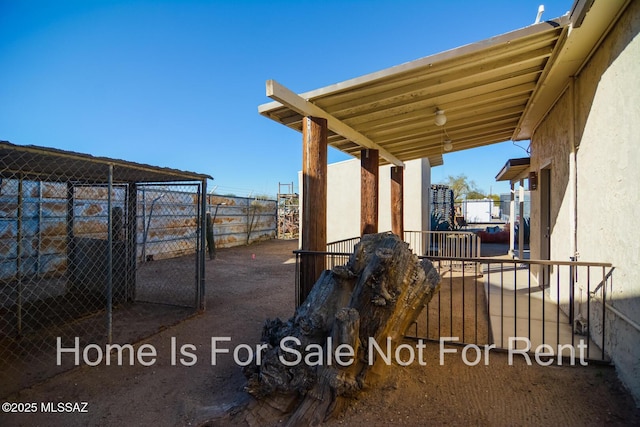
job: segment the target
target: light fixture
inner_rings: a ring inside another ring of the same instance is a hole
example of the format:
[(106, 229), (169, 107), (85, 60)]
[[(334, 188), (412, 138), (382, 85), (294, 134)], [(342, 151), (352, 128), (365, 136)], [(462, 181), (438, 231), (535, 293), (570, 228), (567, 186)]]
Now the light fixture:
[(442, 126), (446, 124), (447, 120), (444, 110), (441, 110), (437, 108), (436, 110), (435, 123), (438, 126)]
[(452, 150), (453, 147), (452, 142), (450, 139), (445, 139), (443, 145), (443, 147), (444, 151), (448, 152)]

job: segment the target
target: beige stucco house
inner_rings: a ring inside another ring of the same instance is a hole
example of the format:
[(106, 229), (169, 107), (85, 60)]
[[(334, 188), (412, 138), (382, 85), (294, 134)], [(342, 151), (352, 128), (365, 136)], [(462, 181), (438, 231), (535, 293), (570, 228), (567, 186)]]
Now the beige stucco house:
[[(605, 322), (588, 326), (591, 337), (603, 338), (604, 346), (621, 379), (640, 402), (640, 228), (635, 223), (640, 191), (640, 0), (576, 0), (566, 15), (502, 35), (299, 95), (272, 81), (267, 81), (267, 95), (275, 101), (259, 106), (259, 113), (303, 133), (302, 206), (302, 250), (322, 250), (334, 229), (326, 222), (340, 220), (341, 216), (326, 212), (337, 202), (331, 196), (338, 175), (341, 194), (360, 199), (360, 229), (389, 229), (368, 202), (374, 193), (381, 200), (391, 193), (391, 203), (380, 216), (388, 215), (396, 232), (398, 219), (412, 216), (407, 204), (412, 161), (428, 158), (432, 167), (442, 161), (443, 152), (464, 150), (509, 140), (530, 140), (532, 152), (527, 166), (503, 170), (498, 178), (531, 183), (531, 258), (563, 262), (574, 260), (611, 264), (599, 292), (606, 291)], [(331, 172), (327, 178), (326, 151), (327, 144), (361, 159), (361, 174)], [(393, 177), (405, 176), (388, 187), (385, 179), (370, 179), (371, 174), (387, 164)], [(553, 268), (539, 268), (533, 278), (542, 286), (554, 276)], [(446, 112), (446, 141), (443, 137), (443, 123), (433, 119)], [(548, 288), (549, 298), (561, 299)]]
[[(613, 278), (608, 294), (605, 334), (606, 347), (622, 379), (638, 399), (640, 395), (640, 231), (636, 221), (640, 204), (640, 52), (640, 1), (630, 1), (606, 26), (597, 45), (575, 74), (566, 79), (559, 97), (531, 134), (531, 162), (529, 172), (538, 176), (538, 189), (531, 194), (531, 257), (541, 259), (569, 259), (605, 261), (614, 265)], [(566, 55), (571, 56), (571, 35), (567, 40)], [(585, 17), (585, 24), (590, 17), (600, 0)]]
[[(636, 211), (640, 200), (640, 135), (640, 2), (599, 2), (583, 14), (584, 21), (569, 34), (547, 79), (559, 89), (558, 95), (543, 117), (531, 128), (531, 159), (511, 159), (496, 178), (531, 188), (531, 258), (545, 260), (583, 260), (609, 262), (614, 266), (605, 273), (613, 279), (605, 282), (607, 300), (604, 305), (605, 321), (600, 327), (590, 327), (591, 336), (604, 341), (606, 348), (622, 379), (636, 397), (640, 398), (640, 273), (640, 230), (635, 224)], [(554, 72), (585, 56), (574, 52), (589, 38), (598, 40), (572, 73), (562, 78), (554, 76)], [(556, 280), (555, 271), (539, 268), (534, 277), (538, 285), (547, 286)], [(575, 298), (587, 300), (587, 290), (583, 288)], [(595, 309), (592, 314), (600, 325), (603, 316)], [(567, 302), (555, 295), (553, 284), (548, 292), (563, 304)], [(601, 300), (592, 293), (591, 298), (602, 304)]]

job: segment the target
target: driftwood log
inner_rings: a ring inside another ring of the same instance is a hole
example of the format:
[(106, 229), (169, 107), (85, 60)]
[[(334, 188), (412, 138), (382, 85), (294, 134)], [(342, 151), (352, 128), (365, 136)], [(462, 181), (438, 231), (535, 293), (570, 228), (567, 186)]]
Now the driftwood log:
[(391, 233), (367, 234), (356, 247), (347, 264), (324, 272), (316, 283), (305, 301), (288, 321), (266, 320), (261, 340), (269, 346), (262, 354), (261, 361), (244, 368), (247, 383), (245, 389), (255, 399), (234, 417), (241, 416), (248, 425), (265, 425), (273, 422), (274, 410), (281, 420), (289, 414), (288, 425), (317, 425), (326, 420), (362, 389), (384, 374), (384, 367), (378, 352), (369, 352), (370, 341), (374, 340), (384, 351), (389, 341), (392, 354), (407, 330), (430, 300), (439, 287), (440, 277), (428, 260), (421, 261), (412, 253), (407, 244)]

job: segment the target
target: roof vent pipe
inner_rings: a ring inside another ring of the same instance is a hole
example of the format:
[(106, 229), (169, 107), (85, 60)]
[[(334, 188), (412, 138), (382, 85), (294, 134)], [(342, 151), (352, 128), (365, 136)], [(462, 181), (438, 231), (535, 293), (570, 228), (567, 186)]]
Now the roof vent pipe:
[(538, 7), (538, 11), (534, 25), (540, 23), (542, 15), (543, 14), (545, 9), (543, 4)]

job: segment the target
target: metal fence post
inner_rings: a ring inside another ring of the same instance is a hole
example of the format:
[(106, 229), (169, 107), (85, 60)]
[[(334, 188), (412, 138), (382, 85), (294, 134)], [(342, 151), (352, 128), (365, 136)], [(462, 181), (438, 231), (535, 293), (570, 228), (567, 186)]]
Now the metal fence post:
[(110, 163), (108, 174), (108, 192), (107, 201), (108, 219), (107, 230), (108, 234), (107, 251), (107, 341), (110, 345), (112, 342), (112, 326), (113, 320), (112, 316), (113, 292), (113, 223), (112, 200), (113, 176), (113, 165)]
[(198, 266), (198, 281), (196, 282), (198, 299), (196, 306), (203, 310), (205, 309), (205, 257), (204, 255), (206, 243), (205, 237), (205, 232), (207, 228), (207, 217), (205, 213), (207, 209), (207, 180), (203, 179), (199, 189), (198, 197), (198, 201), (200, 205), (198, 208), (198, 222), (197, 251), (196, 255), (198, 259), (196, 263)]
[(24, 202), (23, 197), (23, 179), (22, 175), (19, 175), (18, 182), (18, 190), (17, 223), (16, 238), (17, 236), (16, 257), (16, 267), (17, 289), (17, 329), (18, 335), (22, 334), (23, 289), (22, 266), (22, 241), (23, 237), (22, 234), (23, 224), (22, 226)]
[[(571, 324), (574, 330), (575, 310), (574, 306), (575, 302), (575, 268), (576, 268), (573, 264), (569, 266), (569, 272), (570, 276), (569, 283), (569, 324)], [(576, 257), (570, 257), (570, 260), (573, 262), (577, 260)]]

